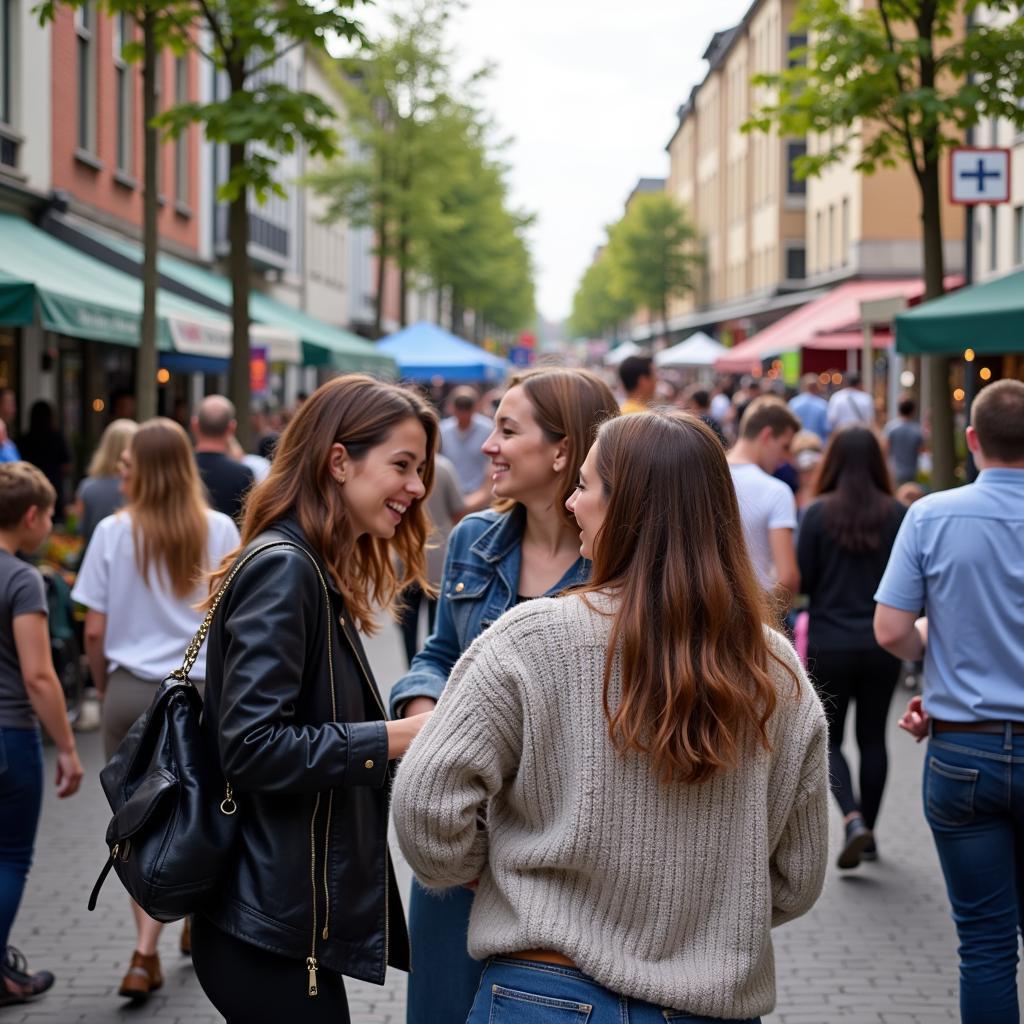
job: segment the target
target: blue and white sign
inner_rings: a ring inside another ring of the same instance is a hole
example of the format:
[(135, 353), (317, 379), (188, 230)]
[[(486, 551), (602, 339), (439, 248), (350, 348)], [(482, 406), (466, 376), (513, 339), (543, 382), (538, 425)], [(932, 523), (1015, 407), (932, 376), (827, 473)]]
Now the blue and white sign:
[(952, 203), (967, 204), (999, 204), (1009, 202), (1010, 194), (1010, 152), (1006, 149), (958, 148), (951, 151), (950, 170), (950, 195)]

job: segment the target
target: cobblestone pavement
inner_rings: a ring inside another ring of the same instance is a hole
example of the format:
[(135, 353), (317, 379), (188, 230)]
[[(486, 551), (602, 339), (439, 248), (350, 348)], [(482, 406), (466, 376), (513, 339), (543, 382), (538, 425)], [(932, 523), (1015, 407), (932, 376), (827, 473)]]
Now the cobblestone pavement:
[[(774, 932), (778, 979), (778, 1009), (764, 1024), (827, 1024), (838, 1020), (870, 1024), (933, 1024), (956, 1020), (956, 943), (934, 850), (921, 812), (918, 794), (923, 750), (895, 729), (895, 705), (892, 722), (890, 782), (879, 831), (880, 862), (843, 875), (831, 868), (824, 895), (811, 914)], [(0, 1011), (1, 1024), (145, 1022), (149, 1024), (203, 1024), (220, 1020), (198, 988), (189, 962), (177, 952), (179, 926), (168, 926), (160, 944), (167, 985), (141, 1009), (124, 1008), (115, 991), (132, 949), (128, 907), (115, 877), (109, 878), (95, 913), (86, 912), (87, 895), (104, 858), (102, 839), (108, 811), (96, 778), (100, 764), (99, 737), (96, 733), (80, 737), (89, 779), (80, 796), (61, 804), (47, 794), (34, 869), (12, 940), (38, 966), (53, 970), (59, 980), (50, 994), (32, 1004)], [(404, 1019), (404, 975), (392, 972), (385, 987), (348, 982), (354, 1024), (397, 1024)], [(390, 625), (367, 646), (384, 692), (403, 668), (396, 632)], [(839, 840), (838, 814), (833, 821), (833, 846)], [(400, 864), (403, 889), (407, 889), (409, 871)]]

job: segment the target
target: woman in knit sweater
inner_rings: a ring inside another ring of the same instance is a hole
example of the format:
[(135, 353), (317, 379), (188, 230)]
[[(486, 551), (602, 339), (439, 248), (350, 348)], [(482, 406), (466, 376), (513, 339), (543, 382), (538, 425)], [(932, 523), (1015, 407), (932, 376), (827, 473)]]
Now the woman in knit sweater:
[(808, 911), (821, 890), (827, 859), (827, 740), (824, 712), (790, 645), (766, 621), (760, 592), (744, 545), (737, 503), (721, 445), (706, 425), (681, 414), (643, 414), (610, 421), (600, 431), (568, 504), (580, 526), (581, 554), (594, 560), (591, 583), (567, 597), (539, 599), (514, 609), (476, 640), (457, 665), (435, 712), (400, 767), (393, 804), (399, 841), (420, 882), (431, 888), (478, 884), (469, 927), (469, 952), (489, 959), (469, 1022), (577, 1020), (583, 1022), (752, 1021), (774, 1008), (775, 988), (770, 928)]
[[(482, 449), (492, 459), (494, 508), (464, 517), (449, 538), (434, 632), (391, 692), (392, 718), (408, 717), (433, 709), (454, 666), (473, 640), (511, 607), (535, 597), (557, 593), (587, 580), (590, 564), (580, 556), (575, 520), (565, 507), (599, 424), (619, 412), (613, 394), (599, 376), (583, 370), (541, 367), (513, 378), (496, 411), (494, 429)], [(407, 1024), (464, 1024), (480, 982), (481, 964), (467, 953), (466, 938), (473, 893), (461, 887), (433, 893), (413, 883), (409, 911), (412, 960), (407, 999)]]

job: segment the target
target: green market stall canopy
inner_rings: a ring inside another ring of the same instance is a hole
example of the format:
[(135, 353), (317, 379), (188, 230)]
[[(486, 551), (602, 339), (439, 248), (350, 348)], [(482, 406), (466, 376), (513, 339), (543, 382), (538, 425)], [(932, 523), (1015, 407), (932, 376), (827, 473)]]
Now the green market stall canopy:
[(897, 351), (906, 354), (941, 354), (958, 355), (969, 348), (980, 354), (1024, 353), (1024, 268), (1003, 277), (956, 291), (922, 304), (895, 317)]

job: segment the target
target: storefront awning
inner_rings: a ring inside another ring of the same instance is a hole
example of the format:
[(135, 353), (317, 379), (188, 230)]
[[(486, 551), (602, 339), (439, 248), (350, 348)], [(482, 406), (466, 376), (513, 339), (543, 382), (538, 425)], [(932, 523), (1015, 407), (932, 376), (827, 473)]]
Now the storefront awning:
[[(328, 324), (304, 312), (253, 289), (250, 293), (249, 313), (254, 325), (254, 344), (258, 345), (258, 331), (263, 330), (283, 330), (295, 335), (301, 342), (301, 360), (305, 365), (324, 366), (344, 372), (363, 372), (392, 377), (397, 375), (395, 361), (378, 351), (373, 344), (353, 333)], [(226, 311), (231, 309), (232, 289), (230, 281), (222, 275), (165, 253), (159, 253), (158, 269), (161, 276), (213, 301)], [(98, 231), (87, 231), (92, 239), (137, 263), (142, 262), (142, 248), (136, 243)]]
[[(0, 324), (7, 326), (37, 326), (70, 337), (135, 347), (139, 345), (143, 296), (142, 281), (83, 253), (19, 217), (0, 213)], [(160, 288), (157, 294), (157, 348), (210, 358), (226, 358), (231, 352), (231, 322), (225, 316)], [(295, 332), (282, 331), (260, 334), (258, 328), (251, 335), (254, 346), (279, 349), (298, 359), (299, 340)]]
[(782, 318), (749, 339), (736, 346), (727, 354), (716, 361), (715, 368), (720, 371), (746, 372), (765, 359), (805, 348), (833, 349), (859, 347), (863, 342), (860, 330), (861, 316), (860, 303), (902, 295), (910, 302), (920, 298), (924, 290), (923, 280), (917, 278), (910, 279), (851, 281), (840, 285)]
[(910, 354), (959, 354), (969, 347), (980, 354), (1024, 353), (1024, 268), (1003, 277), (947, 294), (896, 316), (896, 347), (898, 352)]

